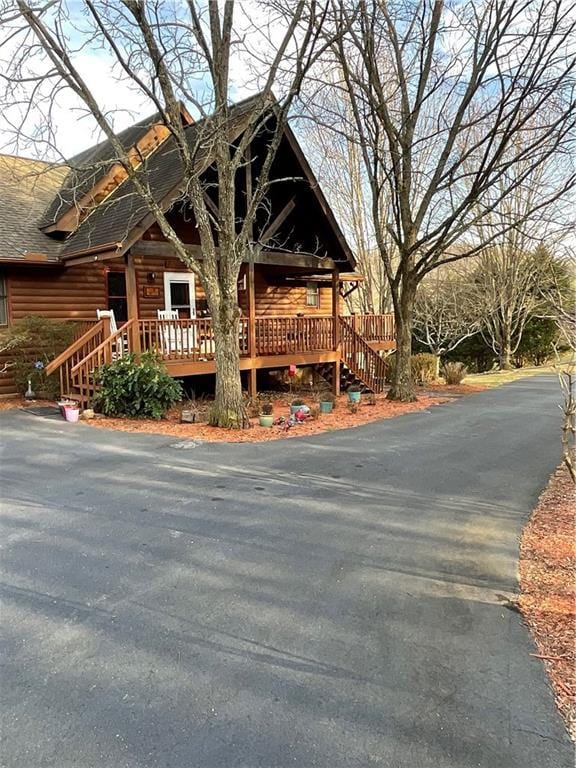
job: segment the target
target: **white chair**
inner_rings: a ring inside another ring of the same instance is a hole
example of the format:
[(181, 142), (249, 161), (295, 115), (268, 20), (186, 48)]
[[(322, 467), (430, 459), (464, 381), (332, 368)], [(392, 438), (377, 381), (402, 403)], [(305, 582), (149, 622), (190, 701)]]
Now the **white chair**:
[(170, 322), (179, 320), (179, 310), (157, 310), (158, 320), (166, 321), (166, 324), (162, 326), (162, 334), (165, 352), (177, 352), (181, 353), (193, 351), (195, 345), (195, 331), (194, 327), (185, 325), (174, 325)]
[[(105, 310), (97, 309), (96, 312), (98, 320), (107, 319), (109, 320), (109, 327), (111, 335), (115, 334), (118, 330), (117, 321), (116, 323), (115, 315), (113, 310)], [(129, 352), (128, 341), (126, 338), (120, 338), (115, 342), (112, 354), (112, 359), (115, 360)]]
[(105, 310), (97, 309), (96, 312), (98, 320), (105, 319), (109, 319), (110, 326), (110, 330), (111, 334), (116, 333), (118, 329), (115, 317), (113, 310)]

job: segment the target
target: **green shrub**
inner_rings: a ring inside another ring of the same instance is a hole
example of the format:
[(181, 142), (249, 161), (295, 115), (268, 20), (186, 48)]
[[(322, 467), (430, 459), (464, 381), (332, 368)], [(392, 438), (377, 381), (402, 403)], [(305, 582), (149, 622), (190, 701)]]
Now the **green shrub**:
[(23, 393), (26, 389), (29, 379), (35, 393), (49, 398), (56, 398), (61, 394), (58, 374), (48, 377), (45, 372), (46, 365), (69, 346), (75, 339), (78, 329), (78, 323), (67, 321), (58, 321), (35, 315), (30, 315), (12, 324), (3, 335), (2, 344), (9, 348), (9, 356), (13, 364), (10, 369), (18, 390)]
[(136, 418), (147, 418), (160, 419), (171, 406), (182, 399), (182, 385), (170, 377), (165, 367), (154, 353), (148, 352), (141, 355), (139, 361), (132, 353), (100, 368), (96, 376), (97, 389), (94, 399), (95, 408), (108, 416), (126, 416)]
[(533, 318), (527, 322), (523, 332), (522, 337), (515, 355), (517, 365), (544, 365), (554, 354), (554, 346), (558, 336), (557, 326), (553, 318)]
[(447, 385), (456, 385), (461, 383), (468, 373), (467, 367), (461, 362), (448, 362), (443, 366), (442, 373)]

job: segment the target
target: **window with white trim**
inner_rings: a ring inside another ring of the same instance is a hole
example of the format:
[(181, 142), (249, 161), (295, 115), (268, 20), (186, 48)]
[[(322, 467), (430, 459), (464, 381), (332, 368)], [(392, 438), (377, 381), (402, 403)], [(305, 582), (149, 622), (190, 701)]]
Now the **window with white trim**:
[(309, 307), (319, 307), (320, 300), (319, 291), (319, 284), (309, 280), (306, 284), (306, 305)]
[(0, 326), (7, 325), (8, 321), (8, 305), (7, 284), (6, 279), (0, 274)]

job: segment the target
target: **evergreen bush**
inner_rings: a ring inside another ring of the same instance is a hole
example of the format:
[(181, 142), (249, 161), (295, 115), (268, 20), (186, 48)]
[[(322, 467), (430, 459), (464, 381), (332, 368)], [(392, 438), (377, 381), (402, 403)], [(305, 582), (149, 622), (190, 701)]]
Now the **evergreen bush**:
[(161, 419), (169, 408), (182, 399), (183, 391), (180, 383), (170, 377), (164, 366), (155, 353), (146, 351), (137, 359), (134, 354), (127, 355), (100, 368), (96, 375), (97, 390), (94, 399), (94, 408), (108, 416)]

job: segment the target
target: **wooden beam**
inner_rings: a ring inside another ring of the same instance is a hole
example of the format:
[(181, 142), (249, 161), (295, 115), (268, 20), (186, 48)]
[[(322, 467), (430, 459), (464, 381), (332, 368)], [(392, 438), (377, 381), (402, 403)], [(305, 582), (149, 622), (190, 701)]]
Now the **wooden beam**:
[[(288, 253), (270, 250), (256, 253), (251, 256), (255, 264), (298, 267), (317, 270), (321, 269), (334, 270), (336, 266), (333, 260), (328, 257), (322, 258), (312, 255), (292, 252)], [(156, 257), (177, 259), (178, 257), (172, 245), (163, 241), (151, 241), (139, 240), (132, 246), (131, 251), (134, 256), (145, 257)], [(195, 258), (199, 260), (203, 258), (201, 245), (193, 244), (183, 244), (187, 251)]]
[[(269, 368), (283, 368), (293, 364), (300, 366), (321, 363), (337, 363), (336, 355), (334, 351), (311, 353), (298, 353), (286, 355), (275, 355), (252, 358), (240, 357), (240, 369), (248, 371), (253, 369), (257, 370)], [(216, 366), (214, 361), (189, 361), (183, 359), (179, 360), (165, 360), (164, 363), (170, 375), (174, 377), (210, 374), (216, 372)]]
[(293, 196), (262, 234), (259, 239), (259, 244), (264, 245), (273, 237), (296, 206), (295, 199)]
[[(128, 320), (138, 320), (138, 293), (137, 278), (133, 254), (130, 252), (126, 254), (126, 265), (125, 272), (127, 300)], [(140, 353), (140, 335), (138, 321), (131, 327), (131, 348), (134, 353)]]
[(331, 292), (332, 304), (332, 313), (334, 329), (334, 350), (339, 350), (340, 342), (340, 324), (339, 320), (340, 312), (339, 301), (340, 297), (339, 290), (339, 273), (337, 269), (332, 270), (332, 288)]
[(249, 321), (248, 325), (249, 331), (249, 356), (256, 357), (256, 321), (255, 276), (255, 271), (254, 262), (249, 262), (247, 269), (247, 284), (248, 306), (248, 313)]
[[(253, 194), (252, 175), (252, 162), (251, 145), (248, 144), (245, 155), (245, 174), (246, 196), (246, 213), (251, 204)], [(253, 239), (253, 220), (249, 222), (249, 236), (252, 241)]]
[(214, 217), (218, 220), (219, 214), (219, 209), (215, 202), (210, 198), (207, 191), (204, 191), (203, 195), (205, 203)]

